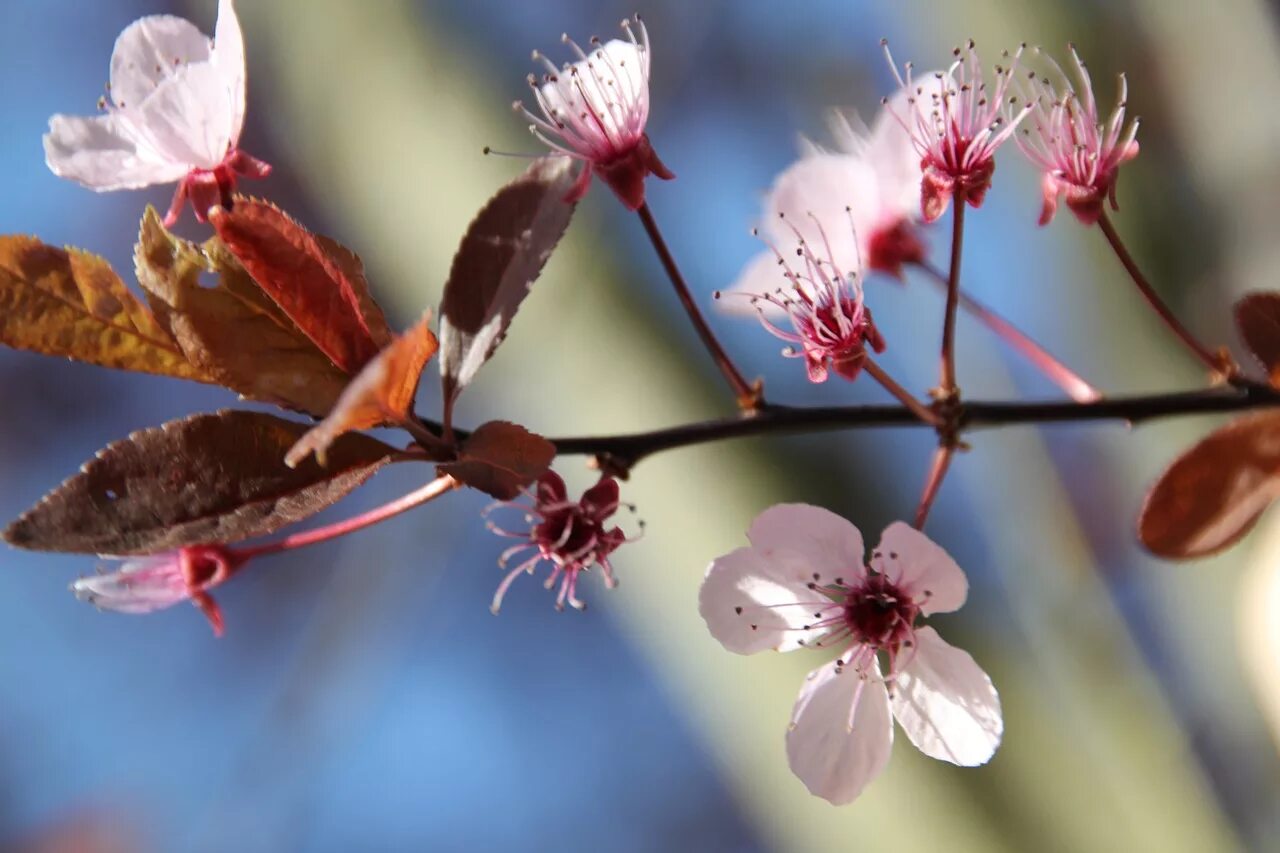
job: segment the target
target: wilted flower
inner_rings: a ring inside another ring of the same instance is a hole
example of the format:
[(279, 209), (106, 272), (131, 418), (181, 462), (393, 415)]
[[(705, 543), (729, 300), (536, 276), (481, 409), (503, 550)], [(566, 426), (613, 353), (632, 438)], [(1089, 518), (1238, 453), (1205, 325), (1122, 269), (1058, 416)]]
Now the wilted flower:
[(548, 70), (540, 80), (532, 74), (527, 78), (543, 117), (536, 116), (518, 101), (512, 106), (531, 121), (530, 132), (556, 151), (587, 164), (566, 201), (577, 201), (586, 193), (593, 172), (606, 182), (629, 209), (636, 210), (644, 204), (644, 179), (649, 173), (666, 180), (674, 177), (653, 151), (645, 131), (649, 110), (649, 90), (650, 46), (645, 26), (639, 17), (621, 22), (630, 40), (612, 40), (603, 44), (593, 36), (589, 55), (565, 34), (561, 39), (573, 49), (579, 60), (559, 68), (535, 50), (533, 60), (542, 62)]
[(118, 570), (79, 579), (71, 587), (77, 597), (100, 608), (125, 613), (140, 614), (168, 608), (188, 599), (201, 610), (209, 621), (216, 635), (223, 634), (223, 622), (220, 610), (208, 591), (226, 581), (245, 561), (244, 557), (229, 549), (211, 545), (188, 547), (158, 555), (127, 560)]
[(1085, 226), (1095, 224), (1102, 213), (1105, 200), (1117, 207), (1115, 192), (1119, 166), (1137, 156), (1140, 149), (1136, 139), (1139, 123), (1136, 118), (1125, 125), (1127, 86), (1125, 75), (1119, 75), (1117, 103), (1104, 124), (1100, 119), (1090, 76), (1074, 45), (1069, 45), (1080, 89), (1078, 93), (1061, 67), (1048, 56), (1053, 76), (1029, 77), (1027, 99), (1033, 106), (1030, 127), (1024, 127), (1017, 143), (1025, 155), (1042, 171), (1043, 203), (1040, 224), (1046, 225), (1055, 215), (1059, 196), (1064, 196), (1067, 206)]
[(575, 596), (579, 575), (594, 565), (600, 566), (607, 588), (617, 586), (608, 556), (629, 539), (619, 527), (608, 527), (608, 520), (620, 507), (618, 482), (608, 475), (583, 493), (578, 501), (568, 500), (565, 482), (554, 471), (549, 471), (537, 481), (528, 503), (519, 501), (500, 503), (490, 508), (513, 508), (523, 510), (530, 527), (526, 532), (508, 531), (489, 521), (488, 528), (499, 535), (524, 540), (502, 553), (499, 566), (506, 569), (512, 559), (523, 555), (523, 561), (510, 570), (495, 593), (491, 609), (496, 614), (508, 589), (521, 573), (532, 574), (541, 561), (551, 562), (553, 570), (545, 582), (547, 590), (560, 583), (556, 603), (556, 608), (562, 611), (566, 602), (575, 609), (582, 610), (587, 605)]
[(899, 521), (887, 527), (867, 566), (861, 534), (850, 522), (822, 508), (801, 504), (781, 504), (757, 516), (747, 534), (751, 544), (712, 561), (700, 592), (699, 609), (713, 636), (729, 650), (741, 654), (808, 647), (838, 649), (839, 658), (809, 673), (795, 706), (786, 739), (790, 767), (812, 793), (838, 805), (852, 802), (887, 763), (892, 744), (894, 716), (915, 746), (929, 756), (967, 767), (983, 764), (992, 757), (1004, 731), (999, 698), (987, 675), (967, 653), (945, 643), (933, 628), (915, 625), (919, 617), (957, 610), (968, 595), (965, 575), (944, 550), (916, 530)]
[[(988, 90), (974, 43), (953, 50), (955, 60), (946, 72), (934, 72), (934, 83), (919, 85), (914, 81), (912, 63), (905, 64), (905, 81), (889, 53), (887, 42), (882, 41), (887, 58), (900, 87), (908, 92), (906, 116), (895, 113), (913, 139), (924, 172), (921, 190), (921, 209), (926, 222), (933, 222), (945, 212), (953, 195), (957, 193), (972, 207), (980, 206), (993, 177), (995, 151), (1011, 135), (1030, 108), (1030, 104), (1015, 108), (1016, 98), (1009, 91), (1023, 48), (1010, 58), (1008, 67), (995, 66), (996, 82), (993, 90)], [(1006, 102), (1010, 108), (1006, 116)]]
[(106, 114), (94, 117), (52, 116), (44, 142), (47, 164), (53, 173), (76, 181), (96, 191), (131, 189), (180, 181), (164, 223), (172, 226), (189, 197), (198, 220), (204, 222), (208, 209), (220, 203), (229, 206), (237, 176), (264, 178), (271, 167), (237, 149), (245, 117), (245, 60), (243, 39), (232, 0), (221, 0), (213, 42), (189, 21), (169, 15), (147, 16), (132, 23), (117, 39), (111, 61), (109, 95), (98, 102)]

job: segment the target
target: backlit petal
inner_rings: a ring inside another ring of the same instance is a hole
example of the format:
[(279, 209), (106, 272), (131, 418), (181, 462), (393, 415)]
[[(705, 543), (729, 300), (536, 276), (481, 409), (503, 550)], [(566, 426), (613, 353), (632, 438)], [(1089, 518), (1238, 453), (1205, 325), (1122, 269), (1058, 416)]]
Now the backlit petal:
[(755, 548), (741, 548), (712, 561), (699, 592), (699, 610), (713, 636), (729, 650), (739, 654), (750, 654), (770, 649), (792, 651), (821, 634), (821, 630), (804, 630), (805, 626), (815, 622), (815, 609), (831, 603), (785, 565), (766, 559)]
[(915, 600), (924, 615), (954, 611), (962, 606), (967, 596), (968, 582), (964, 572), (943, 549), (918, 530), (902, 522), (895, 522), (885, 529), (871, 560), (872, 567), (885, 575)]
[(180, 179), (188, 171), (185, 164), (158, 160), (147, 147), (140, 151), (129, 126), (117, 113), (93, 117), (53, 116), (50, 121), (50, 130), (44, 137), (46, 161), (51, 171), (58, 176), (74, 180), (96, 191), (133, 189)]
[(110, 89), (113, 102), (123, 108), (136, 107), (160, 85), (190, 63), (202, 63), (210, 57), (210, 40), (194, 24), (182, 18), (169, 15), (155, 15), (139, 19), (126, 28), (117, 39), (111, 60)]
[(838, 583), (848, 586), (865, 575), (863, 539), (858, 529), (846, 519), (826, 509), (806, 504), (778, 504), (762, 512), (753, 522), (746, 536), (763, 558), (785, 565), (789, 577), (796, 583), (816, 582), (820, 584)]

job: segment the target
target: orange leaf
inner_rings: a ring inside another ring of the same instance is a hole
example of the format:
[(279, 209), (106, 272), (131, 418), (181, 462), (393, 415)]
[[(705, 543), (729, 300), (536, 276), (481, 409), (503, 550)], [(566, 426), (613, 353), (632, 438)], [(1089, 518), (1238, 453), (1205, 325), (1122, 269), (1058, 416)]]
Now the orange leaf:
[(1258, 292), (1246, 295), (1235, 304), (1234, 313), (1237, 326), (1243, 340), (1250, 351), (1268, 372), (1270, 384), (1280, 389), (1280, 292)]
[(1148, 493), (1138, 523), (1140, 540), (1155, 555), (1176, 559), (1207, 556), (1228, 547), (1248, 532), (1263, 511), (1280, 493), (1280, 412), (1263, 412), (1243, 417), (1210, 434), (1175, 461)]
[(228, 249), (287, 316), (340, 368), (353, 374), (378, 354), (379, 347), (366, 312), (366, 305), (373, 305), (361, 276), (355, 279), (349, 258), (335, 258), (325, 249), (327, 244), (270, 203), (238, 196), (232, 209), (214, 208), (208, 218)]
[(14, 348), (65, 357), (96, 365), (207, 382), (213, 381), (204, 371), (188, 362), (179, 346), (140, 300), (135, 297), (102, 258), (77, 250), (61, 250), (26, 236), (0, 236), (0, 341)]
[(517, 424), (493, 420), (480, 426), (464, 441), (456, 460), (438, 466), (438, 473), (451, 476), (463, 483), (499, 499), (508, 500), (517, 496), (524, 487), (530, 484), (548, 470), (556, 454), (555, 444)]
[(429, 326), (431, 312), (427, 312), (416, 326), (395, 340), (372, 360), (349, 384), (329, 416), (308, 432), (291, 448), (286, 457), (287, 464), (294, 467), (313, 452), (324, 465), (326, 450), (338, 436), (350, 431), (365, 429), (384, 424), (402, 422), (409, 417), (423, 368), (439, 346)]

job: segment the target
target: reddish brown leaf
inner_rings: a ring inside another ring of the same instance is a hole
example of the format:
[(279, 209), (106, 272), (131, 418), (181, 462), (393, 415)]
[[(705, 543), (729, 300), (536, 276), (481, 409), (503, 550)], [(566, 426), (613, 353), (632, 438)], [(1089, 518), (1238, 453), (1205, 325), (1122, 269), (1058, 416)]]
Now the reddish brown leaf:
[(492, 421), (482, 425), (469, 435), (461, 447), (457, 460), (437, 466), (440, 475), (449, 475), (463, 483), (499, 499), (508, 500), (517, 496), (524, 487), (530, 484), (548, 470), (556, 454), (555, 446), (550, 441), (515, 424), (501, 421)]
[(187, 545), (233, 542), (269, 533), (330, 506), (401, 454), (392, 447), (365, 436), (345, 436), (330, 447), (328, 468), (312, 462), (294, 468), (284, 465), (284, 454), (306, 430), (306, 425), (258, 412), (224, 411), (197, 415), (138, 432), (103, 449), (80, 470), (4, 530), (4, 539), (12, 545), (35, 550), (124, 555), (156, 553)]
[(431, 312), (427, 312), (416, 326), (395, 340), (361, 371), (342, 394), (330, 415), (298, 440), (286, 457), (287, 464), (296, 465), (314, 452), (322, 465), (326, 464), (326, 450), (341, 434), (389, 423), (402, 422), (410, 415), (422, 370), (439, 345), (429, 326)]
[(440, 362), (447, 408), (501, 343), (516, 312), (567, 227), (575, 206), (564, 201), (575, 179), (572, 161), (561, 156), (536, 160), (521, 177), (505, 186), (486, 204), (469, 227), (454, 258), (442, 300), (440, 328), (441, 354)]
[(189, 363), (177, 343), (102, 259), (78, 250), (62, 250), (25, 236), (0, 236), (0, 341), (15, 348), (69, 358), (97, 365), (208, 382), (213, 381), (202, 369)]
[(1237, 327), (1246, 346), (1268, 373), (1269, 382), (1275, 387), (1280, 388), (1280, 292), (1259, 292), (1246, 295), (1236, 303), (1234, 310)]
[(1173, 462), (1148, 494), (1139, 518), (1139, 535), (1144, 545), (1157, 556), (1175, 559), (1206, 556), (1226, 548), (1243, 536), (1280, 492), (1280, 412), (1263, 412), (1243, 417), (1210, 434)]
[(264, 201), (237, 197), (231, 211), (216, 207), (208, 218), (227, 248), (290, 319), (341, 369), (353, 375), (379, 352), (379, 347), (366, 315), (366, 304), (372, 304), (361, 278), (359, 282), (351, 277), (349, 265), (329, 255), (322, 241), (276, 207)]
[[(136, 274), (160, 321), (191, 362), (220, 383), (251, 399), (269, 402), (322, 417), (331, 410), (350, 378), (304, 335), (263, 292), (215, 236), (202, 248), (169, 234), (155, 210), (149, 207), (144, 216), (135, 253)], [(198, 276), (205, 270), (219, 272), (218, 286), (204, 286)]]

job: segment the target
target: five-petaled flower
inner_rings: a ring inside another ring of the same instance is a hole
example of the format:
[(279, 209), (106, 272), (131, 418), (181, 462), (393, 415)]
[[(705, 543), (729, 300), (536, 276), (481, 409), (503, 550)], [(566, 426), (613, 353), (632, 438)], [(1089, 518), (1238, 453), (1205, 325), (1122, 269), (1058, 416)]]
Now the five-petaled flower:
[(1084, 225), (1094, 225), (1102, 214), (1105, 201), (1117, 208), (1115, 189), (1120, 165), (1138, 156), (1139, 148), (1136, 138), (1139, 124), (1137, 118), (1125, 124), (1127, 87), (1125, 75), (1119, 75), (1117, 102), (1105, 123), (1101, 122), (1090, 76), (1074, 45), (1069, 45), (1080, 88), (1078, 93), (1062, 67), (1047, 56), (1052, 76), (1029, 77), (1027, 97), (1033, 107), (1030, 120), (1016, 141), (1020, 149), (1042, 171), (1043, 205), (1039, 224), (1046, 225), (1055, 215), (1060, 195), (1068, 207)]
[(603, 42), (593, 36), (590, 55), (566, 35), (561, 38), (576, 54), (579, 60), (559, 68), (535, 50), (533, 60), (542, 62), (548, 70), (541, 79), (531, 74), (527, 79), (543, 116), (534, 115), (518, 100), (512, 106), (531, 121), (530, 132), (554, 150), (587, 164), (566, 201), (577, 201), (586, 193), (593, 172), (609, 185), (627, 208), (635, 211), (644, 204), (644, 180), (650, 173), (662, 179), (675, 178), (655, 153), (645, 132), (649, 109), (650, 46), (645, 26), (637, 15), (634, 21), (624, 20), (621, 25), (630, 39)]
[(946, 210), (954, 194), (974, 208), (980, 206), (991, 183), (996, 149), (1011, 136), (1030, 108), (1030, 104), (1017, 105), (1017, 96), (1009, 91), (1023, 48), (1009, 58), (1009, 66), (995, 66), (996, 86), (989, 91), (973, 41), (953, 51), (954, 61), (947, 71), (932, 74), (933, 84), (916, 85), (911, 63), (905, 64), (905, 80), (893, 60), (886, 41), (881, 42), (899, 86), (908, 92), (906, 115), (893, 111), (912, 138), (921, 160), (923, 179), (921, 187), (921, 211), (926, 222), (936, 221)]
[(850, 522), (826, 510), (803, 504), (779, 504), (757, 516), (747, 534), (751, 545), (717, 558), (710, 566), (700, 592), (699, 609), (713, 635), (729, 650), (740, 654), (811, 647), (839, 649), (839, 658), (809, 673), (795, 705), (786, 741), (790, 767), (812, 793), (838, 805), (851, 802), (886, 765), (892, 745), (894, 716), (915, 746), (929, 756), (964, 766), (977, 766), (989, 760), (1000, 743), (1003, 727), (999, 698), (988, 677), (969, 654), (944, 642), (932, 627), (916, 626), (917, 617), (957, 610), (967, 597), (967, 578), (945, 551), (918, 531), (900, 522), (889, 525), (866, 565), (862, 535)]
[(134, 614), (150, 613), (189, 600), (203, 612), (218, 637), (223, 633), (223, 621), (220, 609), (208, 591), (229, 579), (248, 559), (233, 550), (214, 545), (186, 546), (176, 551), (126, 561), (119, 569), (79, 579), (71, 587), (77, 597), (102, 609)]
[(237, 149), (244, 121), (246, 77), (244, 43), (232, 0), (220, 0), (213, 42), (188, 20), (168, 15), (147, 16), (134, 22), (119, 35), (111, 59), (109, 95), (99, 101), (106, 114), (93, 117), (54, 115), (44, 141), (47, 165), (54, 173), (100, 192), (179, 182), (164, 224), (172, 226), (189, 198), (198, 221), (205, 222), (208, 209), (219, 204), (229, 207), (237, 176), (266, 177), (271, 166)]
[(547, 471), (527, 495), (531, 502), (516, 501), (494, 504), (489, 509), (510, 508), (522, 510), (530, 527), (526, 532), (510, 532), (489, 521), (488, 528), (499, 535), (524, 540), (502, 553), (499, 566), (505, 569), (513, 558), (523, 556), (524, 560), (510, 570), (496, 591), (491, 607), (492, 612), (498, 613), (505, 595), (514, 580), (523, 573), (531, 574), (542, 561), (551, 562), (552, 570), (545, 583), (547, 590), (560, 583), (555, 607), (562, 611), (566, 603), (578, 610), (585, 609), (586, 604), (577, 597), (577, 586), (580, 574), (596, 564), (600, 567), (607, 587), (612, 588), (617, 584), (608, 555), (629, 539), (618, 526), (609, 527), (608, 520), (620, 507), (618, 482), (605, 475), (576, 501), (569, 499), (564, 481), (553, 471)]

